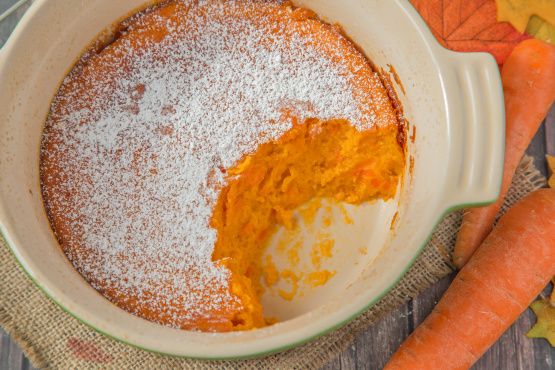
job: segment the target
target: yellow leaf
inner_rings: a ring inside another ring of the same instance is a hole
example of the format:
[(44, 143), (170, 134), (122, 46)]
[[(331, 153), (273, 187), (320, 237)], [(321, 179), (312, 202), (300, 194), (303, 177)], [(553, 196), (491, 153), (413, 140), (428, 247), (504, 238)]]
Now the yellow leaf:
[(532, 15), (541, 16), (544, 20), (553, 25), (555, 25), (555, 1), (551, 0), (496, 0), (497, 6), (497, 15), (498, 21), (505, 21), (511, 23), (520, 33), (524, 32)]
[(545, 21), (541, 18), (535, 15), (531, 17), (527, 27), (526, 28), (526, 33), (540, 40), (553, 44), (555, 44), (555, 25), (549, 23)]
[(555, 156), (550, 155), (546, 155), (547, 164), (551, 174), (555, 174)]
[(530, 338), (544, 338), (550, 342), (551, 346), (555, 347), (555, 307), (551, 305), (547, 299), (543, 299), (532, 303), (531, 308), (536, 315), (537, 319), (536, 323), (526, 335)]
[(549, 172), (551, 175), (551, 176), (548, 181), (548, 186), (552, 188), (555, 188), (555, 156), (547, 155), (546, 157), (549, 170)]

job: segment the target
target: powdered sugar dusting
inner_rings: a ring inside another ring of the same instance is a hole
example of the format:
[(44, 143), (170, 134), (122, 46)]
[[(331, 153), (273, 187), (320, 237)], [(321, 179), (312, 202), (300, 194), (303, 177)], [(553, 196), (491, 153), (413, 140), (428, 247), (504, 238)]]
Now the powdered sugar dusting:
[[(352, 73), (353, 66), (337, 57), (346, 52), (345, 39), (330, 27), (318, 31), (336, 34), (324, 52), (315, 39), (291, 17), (282, 17), (278, 23), (269, 14), (291, 12), (278, 2), (214, 1), (182, 1), (172, 12), (156, 11), (135, 17), (126, 32), (99, 55), (92, 55), (66, 78), (53, 104), (43, 139), (41, 169), (46, 206), (60, 221), (53, 226), (70, 260), (88, 281), (111, 299), (123, 302), (136, 314), (146, 306), (164, 312), (158, 319), (171, 326), (184, 327), (198, 319), (212, 317), (215, 311), (240, 308), (240, 302), (228, 291), (229, 271), (210, 260), (217, 234), (210, 226), (210, 218), (221, 187), (225, 185), (225, 170), (263, 143), (278, 138), (291, 127), (289, 116), (347, 119), (361, 129), (381, 124), (371, 108), (360, 103), (372, 100), (353, 87), (358, 77)], [(378, 83), (372, 72), (368, 72), (368, 84)], [(359, 55), (361, 68), (365, 66), (363, 57)]]

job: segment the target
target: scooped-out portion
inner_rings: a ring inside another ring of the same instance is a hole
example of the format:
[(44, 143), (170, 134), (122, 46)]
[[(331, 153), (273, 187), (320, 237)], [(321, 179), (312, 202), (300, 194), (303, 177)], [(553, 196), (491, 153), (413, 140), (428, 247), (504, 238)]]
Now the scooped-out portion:
[[(235, 318), (237, 325), (258, 326), (263, 322), (263, 313), (258, 298), (262, 292), (261, 277), (272, 272), (264, 271), (270, 266), (261, 258), (270, 237), (280, 224), (288, 228), (294, 228), (293, 212), (302, 205), (315, 198), (330, 198), (336, 201), (358, 204), (375, 199), (390, 199), (395, 195), (400, 178), (404, 170), (404, 152), (397, 139), (397, 127), (378, 128), (360, 131), (344, 120), (321, 121), (316, 119), (307, 119), (303, 124), (294, 120), (293, 127), (277, 140), (263, 144), (254, 153), (247, 156), (234, 167), (228, 170), (228, 184), (221, 190), (211, 222), (218, 235), (212, 259), (231, 270), (231, 290), (243, 299), (247, 310)], [(316, 283), (329, 276), (329, 271), (313, 275)]]

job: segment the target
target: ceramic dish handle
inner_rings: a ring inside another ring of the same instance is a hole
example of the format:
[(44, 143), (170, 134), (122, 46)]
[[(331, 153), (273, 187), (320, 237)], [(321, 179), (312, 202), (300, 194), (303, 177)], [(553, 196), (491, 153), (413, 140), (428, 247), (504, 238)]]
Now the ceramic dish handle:
[(499, 193), (503, 171), (505, 128), (504, 102), (499, 70), (497, 64), (491, 55), (483, 53), (463, 53), (445, 52), (447, 104), (449, 123), (450, 156), (449, 160), (446, 201), (449, 208), (483, 204), (494, 202)]

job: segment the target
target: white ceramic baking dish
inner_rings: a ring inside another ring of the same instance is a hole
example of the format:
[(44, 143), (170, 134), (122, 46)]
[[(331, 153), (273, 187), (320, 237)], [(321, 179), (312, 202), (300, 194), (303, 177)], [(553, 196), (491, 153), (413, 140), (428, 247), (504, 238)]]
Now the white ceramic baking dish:
[[(397, 200), (387, 203), (379, 202), (351, 210), (355, 216), (355, 229), (338, 229), (336, 237), (346, 245), (354, 237), (372, 250), (366, 258), (338, 253), (335, 262), (339, 275), (323, 289), (284, 309), (291, 313), (282, 317), (284, 321), (273, 326), (248, 332), (217, 334), (181, 331), (154, 324), (131, 315), (111, 304), (87, 284), (69, 264), (52, 234), (42, 205), (38, 169), (40, 135), (50, 102), (61, 80), (83, 50), (101, 31), (143, 4), (145, 0), (37, 0), (28, 11), (0, 53), (0, 227), (7, 244), (30, 277), (49, 297), (71, 314), (104, 334), (139, 347), (166, 354), (204, 358), (235, 358), (261, 355), (289, 348), (321, 335), (345, 323), (373, 304), (389, 291), (408, 269), (424, 246), (435, 226), (445, 213), (457, 207), (486, 203), (496, 199), (501, 180), (504, 143), (504, 108), (498, 68), (493, 58), (486, 54), (461, 54), (448, 51), (439, 46), (422, 20), (407, 0), (299, 0), (294, 3), (314, 9), (324, 20), (339, 23), (377, 66), (394, 65), (406, 92), (400, 94), (408, 122), (417, 128), (416, 141), (409, 144), (409, 154), (414, 157), (414, 172), (406, 177)], [(394, 230), (389, 232), (389, 223), (395, 210), (399, 213)]]

